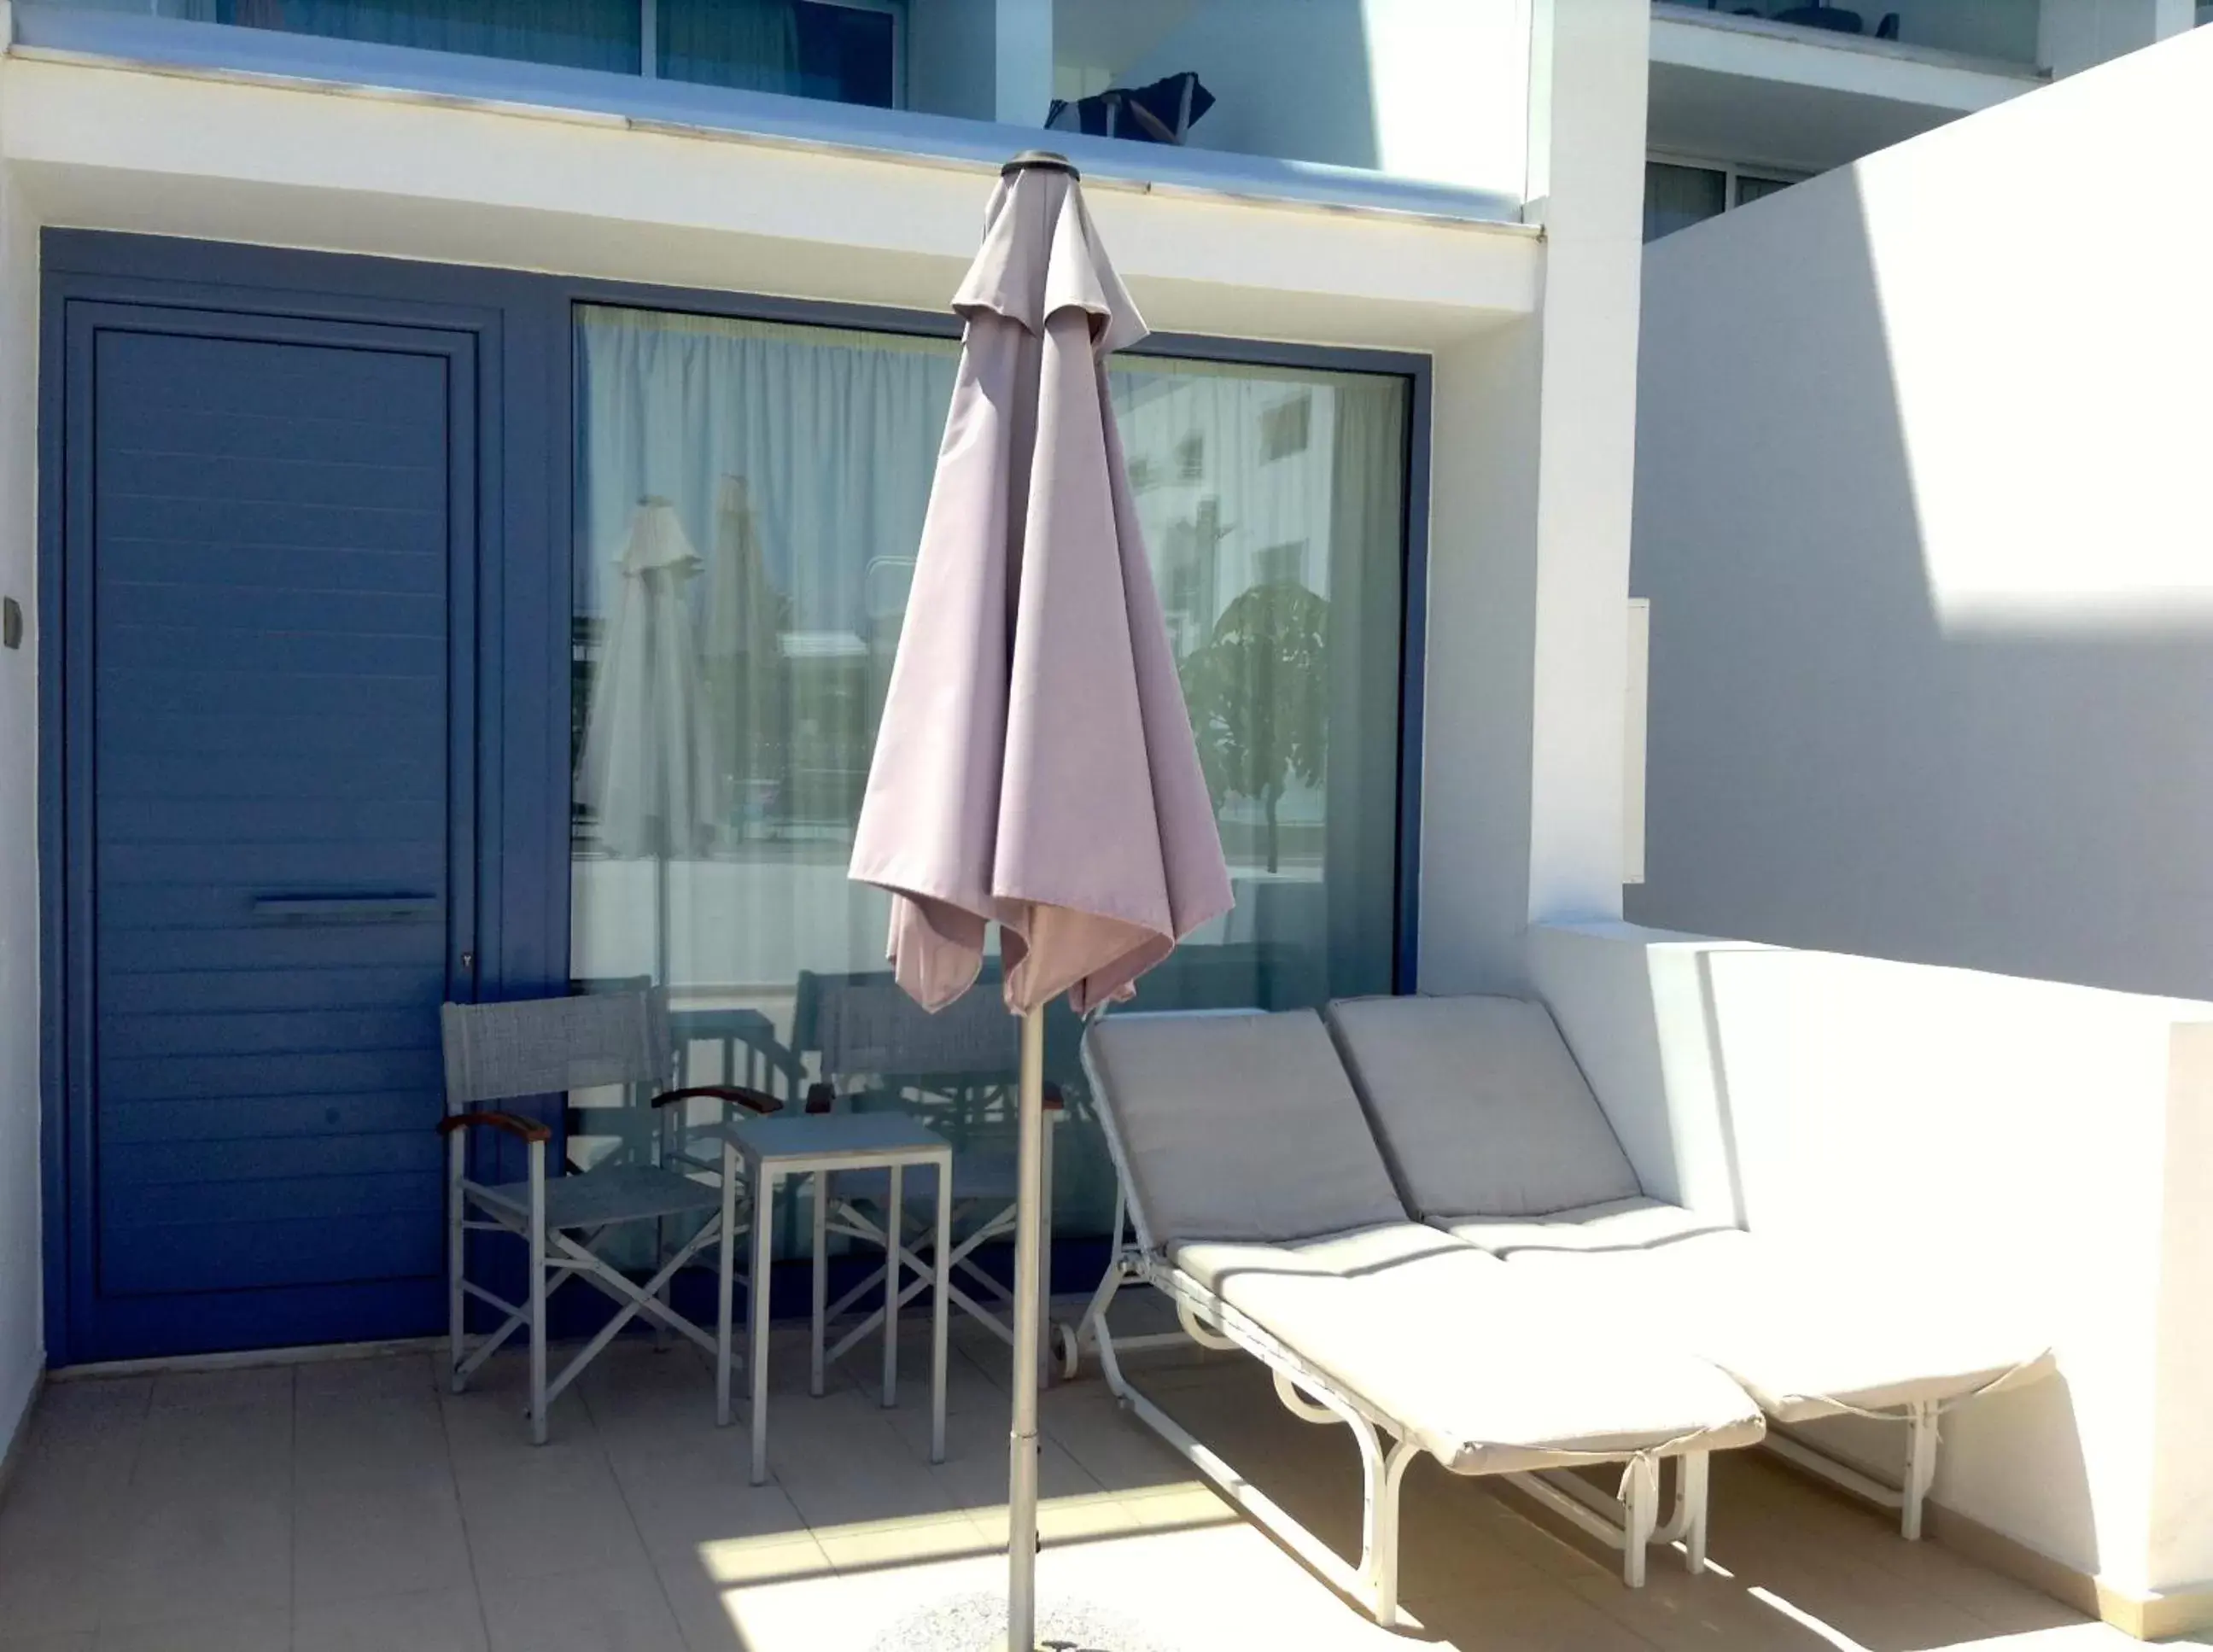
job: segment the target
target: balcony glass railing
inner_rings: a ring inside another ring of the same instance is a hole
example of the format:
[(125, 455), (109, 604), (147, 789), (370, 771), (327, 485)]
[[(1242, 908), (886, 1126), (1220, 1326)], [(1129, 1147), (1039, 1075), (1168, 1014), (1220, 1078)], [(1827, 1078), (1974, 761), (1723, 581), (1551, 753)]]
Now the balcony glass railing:
[(1656, 9), (1664, 14), (1697, 9), (1728, 16), (1749, 18), (1844, 38), (1874, 39), (1915, 48), (2033, 68), (2039, 61), (2039, 0), (1823, 0), (1819, 3), (1785, 0), (1655, 0)]
[[(34, 0), (19, 11), (120, 14), (494, 59), (1031, 129), (1047, 127), (1120, 171), (1189, 175), (1192, 170), (1338, 180), (1356, 196), (1362, 180), (1415, 182), (1519, 200), (1525, 174), (1529, 46), (1525, 0)], [(899, 130), (896, 120), (870, 125), (875, 134)]]

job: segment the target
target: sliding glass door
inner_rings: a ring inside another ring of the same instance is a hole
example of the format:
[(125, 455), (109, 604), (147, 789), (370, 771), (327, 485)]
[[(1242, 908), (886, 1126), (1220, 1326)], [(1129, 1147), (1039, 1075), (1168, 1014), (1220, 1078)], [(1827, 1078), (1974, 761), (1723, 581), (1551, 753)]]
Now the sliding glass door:
[[(948, 339), (585, 305), (576, 312), (572, 973), (586, 987), (651, 977), (668, 986), (696, 1080), (728, 1073), (797, 1097), (822, 1084), (858, 1105), (925, 1108), (972, 1150), (1003, 1134), (1014, 1029), (987, 991), (936, 1021), (903, 1009), (883, 971), (887, 903), (844, 874), (958, 357)], [(1235, 881), (1238, 905), (1141, 985), (1143, 1006), (1300, 1005), (1393, 986), (1409, 381), (1404, 378), (1149, 356), (1122, 358), (1111, 375), (1134, 488)], [(1050, 1063), (1072, 1099), (1057, 1176), (1062, 1232), (1104, 1232), (1113, 1177), (1083, 1106), (1072, 1020), (1053, 1033)]]

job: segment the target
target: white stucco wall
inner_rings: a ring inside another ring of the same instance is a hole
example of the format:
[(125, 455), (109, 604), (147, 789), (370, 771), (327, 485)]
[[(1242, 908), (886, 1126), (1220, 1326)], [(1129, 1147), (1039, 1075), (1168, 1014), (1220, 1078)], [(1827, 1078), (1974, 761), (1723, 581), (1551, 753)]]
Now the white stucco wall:
[(1652, 601), (1647, 883), (1629, 898), (1631, 916), (1673, 927), (2156, 992), (2213, 996), (2213, 492), (2204, 482), (2213, 438), (2213, 223), (2195, 206), (2213, 183), (2213, 33), (2199, 30), (2100, 66), (1653, 245), (1645, 261), (1633, 589)]
[[(1538, 928), (1531, 938), (1532, 974), (1613, 1119), (1646, 1189), (1788, 1241), (1837, 1250), (1905, 1293), (1938, 1291), (1968, 1312), (2011, 1314), (2057, 1350), (2058, 1377), (1967, 1405), (1946, 1417), (1935, 1501), (2137, 1600), (2213, 1581), (2213, 1511), (2200, 1490), (2213, 1461), (2205, 1396), (2213, 1391), (2213, 1345), (2203, 1307), (2213, 1294), (2213, 1005), (1881, 960), (1706, 941), (1616, 925)], [(1822, 1424), (1827, 1442), (1897, 1476), (1904, 1444), (1894, 1425)]]
[[(24, 608), (24, 644), (16, 650), (0, 649), (0, 1451), (4, 1451), (42, 1369), (39, 970), (36, 752), (38, 638), (34, 585), (37, 287), (35, 234), (18, 191), (0, 174), (0, 596), (12, 597)], [(0, 83), (0, 114), (4, 114), (7, 88)]]

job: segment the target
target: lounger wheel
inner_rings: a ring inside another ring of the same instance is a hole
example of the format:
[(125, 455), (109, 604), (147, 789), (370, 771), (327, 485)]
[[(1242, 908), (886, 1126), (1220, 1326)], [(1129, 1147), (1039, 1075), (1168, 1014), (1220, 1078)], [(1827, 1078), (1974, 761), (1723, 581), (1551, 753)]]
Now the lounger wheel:
[(1052, 1346), (1058, 1366), (1058, 1374), (1063, 1381), (1072, 1380), (1077, 1376), (1081, 1364), (1081, 1343), (1078, 1328), (1064, 1322), (1056, 1321), (1051, 1326)]

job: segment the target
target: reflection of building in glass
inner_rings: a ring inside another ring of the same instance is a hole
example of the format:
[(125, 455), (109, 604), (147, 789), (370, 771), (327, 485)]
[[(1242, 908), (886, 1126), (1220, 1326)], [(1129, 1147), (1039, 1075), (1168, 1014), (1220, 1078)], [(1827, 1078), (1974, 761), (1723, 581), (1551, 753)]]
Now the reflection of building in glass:
[[(1113, 375), (1117, 407), (1133, 478), (1144, 479), (1137, 500), (1174, 646), (1186, 661), (1209, 646), (1233, 603), (1259, 585), (1300, 586), (1326, 605), (1331, 594), (1342, 480), (1357, 491), (1373, 480), (1338, 473), (1381, 448), (1397, 463), (1394, 444), (1359, 440), (1362, 424), (1402, 418), (1399, 388), (1392, 383), (1245, 369), (1234, 373), (1209, 364), (1132, 363)], [(1318, 764), (1306, 775), (1292, 773), (1278, 793), (1218, 792), (1225, 842), (1233, 858), (1280, 875), (1321, 875), (1326, 769)], [(1228, 721), (1262, 750), (1288, 745), (1265, 724), (1288, 711), (1254, 705)], [(1220, 704), (1235, 686), (1214, 683), (1210, 692)]]

